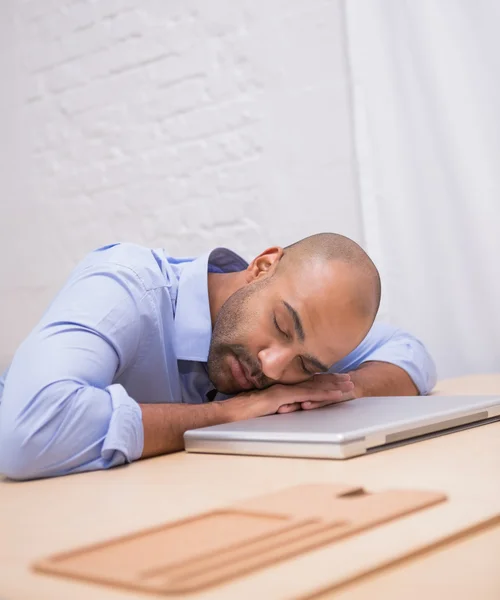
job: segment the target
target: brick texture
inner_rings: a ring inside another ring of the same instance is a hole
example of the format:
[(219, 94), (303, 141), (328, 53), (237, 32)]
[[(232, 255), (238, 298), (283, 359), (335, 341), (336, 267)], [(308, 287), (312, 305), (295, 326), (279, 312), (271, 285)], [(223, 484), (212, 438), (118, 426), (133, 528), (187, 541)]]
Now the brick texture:
[(3, 160), (0, 282), (2, 309), (0, 313), (0, 367), (7, 362), (16, 344), (25, 335), (77, 260), (95, 246), (119, 240), (165, 247), (170, 254), (194, 255), (217, 245), (228, 245), (248, 258), (272, 244), (284, 245), (316, 231), (335, 230), (359, 239), (360, 229), (354, 172), (341, 0), (198, 0), (6, 0), (0, 5), (1, 63), (7, 95), (2, 117), (7, 134), (0, 141)]

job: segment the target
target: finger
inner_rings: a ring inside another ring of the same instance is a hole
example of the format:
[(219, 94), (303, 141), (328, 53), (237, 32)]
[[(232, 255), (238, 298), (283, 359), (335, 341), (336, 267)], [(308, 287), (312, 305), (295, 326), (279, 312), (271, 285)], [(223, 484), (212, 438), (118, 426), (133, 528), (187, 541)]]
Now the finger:
[(299, 410), (301, 410), (301, 404), (297, 402), (297, 403), (286, 404), (281, 406), (280, 407), (277, 412), (281, 414), (284, 413), (288, 413), (293, 412)]
[(343, 402), (354, 399), (356, 395), (352, 394), (343, 394), (342, 397), (336, 400), (309, 401), (302, 402), (301, 406), (303, 410), (309, 410)]
[(301, 404), (301, 408), (304, 410), (310, 410), (319, 408), (330, 405), (335, 404), (341, 403), (343, 400), (338, 400), (333, 402), (331, 401), (314, 402), (308, 401)]
[(333, 402), (340, 401), (344, 394), (342, 391), (335, 389), (331, 389), (327, 390), (323, 389), (316, 389), (311, 389), (296, 390), (293, 400), (301, 404), (308, 402), (322, 402), (326, 401)]
[(334, 402), (327, 401), (323, 402), (308, 402), (302, 403), (301, 408), (304, 410), (311, 410), (335, 404), (341, 403), (343, 401), (341, 400)]
[(349, 392), (354, 389), (354, 383), (351, 381), (346, 381), (338, 384), (337, 388), (344, 392)]
[(346, 393), (352, 391), (354, 388), (354, 383), (349, 380), (339, 382), (326, 379), (319, 380), (310, 380), (296, 385), (301, 387), (302, 389), (313, 390), (339, 390)]

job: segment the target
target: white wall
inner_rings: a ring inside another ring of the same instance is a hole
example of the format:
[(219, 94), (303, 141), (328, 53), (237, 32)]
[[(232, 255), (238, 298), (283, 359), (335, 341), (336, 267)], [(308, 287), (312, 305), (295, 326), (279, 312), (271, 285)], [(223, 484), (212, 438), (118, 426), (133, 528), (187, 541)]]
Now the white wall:
[(73, 265), (90, 249), (114, 241), (132, 241), (166, 248), (170, 254), (194, 255), (217, 245), (227, 245), (249, 258), (271, 244), (286, 244), (316, 231), (337, 230), (361, 242), (344, 46), (341, 0), (168, 1), (156, 0), (3, 0), (0, 9), (4, 105), (0, 151), (5, 169), (0, 178), (2, 216), (0, 228), (0, 366), (5, 366), (17, 344), (32, 326)]
[(436, 361), (440, 379), (472, 373), (499, 373), (500, 358), (500, 280), (498, 276), (500, 209), (500, 76), (500, 5), (497, 0), (453, 0), (408, 2), (373, 0), (347, 3), (349, 52), (354, 92), (360, 178), (367, 249), (375, 257), (382, 274), (386, 301), (385, 308), (392, 322), (422, 338)]

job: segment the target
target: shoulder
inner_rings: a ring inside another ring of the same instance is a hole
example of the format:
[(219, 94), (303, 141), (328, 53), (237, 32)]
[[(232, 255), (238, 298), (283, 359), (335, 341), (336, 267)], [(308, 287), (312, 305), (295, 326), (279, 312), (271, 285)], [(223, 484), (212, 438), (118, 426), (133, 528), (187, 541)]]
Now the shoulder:
[(385, 343), (398, 334), (401, 330), (394, 326), (380, 321), (375, 321), (365, 338), (359, 347), (371, 347), (375, 344)]
[(169, 271), (167, 258), (163, 249), (154, 249), (134, 243), (113, 243), (98, 248), (88, 253), (76, 267), (73, 273), (75, 275), (83, 271), (87, 272), (98, 271), (117, 277), (135, 280), (138, 285), (146, 291), (167, 285)]

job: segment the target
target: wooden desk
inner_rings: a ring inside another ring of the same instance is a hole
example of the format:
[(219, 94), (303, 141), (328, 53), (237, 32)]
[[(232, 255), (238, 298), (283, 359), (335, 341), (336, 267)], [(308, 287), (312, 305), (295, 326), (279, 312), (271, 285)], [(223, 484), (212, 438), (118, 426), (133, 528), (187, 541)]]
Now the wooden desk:
[[(500, 422), (345, 461), (178, 454), (156, 458), (113, 470), (24, 483), (0, 481), (0, 598), (4, 600), (49, 599), (95, 600), (144, 599), (150, 597), (106, 587), (81, 583), (32, 572), (30, 566), (34, 560), (50, 554), (193, 514), (301, 483), (341, 482), (361, 485), (373, 490), (388, 488), (421, 488), (445, 491), (463, 516), (493, 515), (500, 512)], [(341, 550), (333, 545), (240, 579), (230, 588), (214, 588), (202, 595), (185, 595), (185, 599), (298, 598), (357, 600), (368, 598), (399, 598), (403, 592), (407, 600), (424, 597), (433, 598), (452, 592), (454, 599), (475, 597), (484, 600), (500, 598), (500, 571), (497, 566), (500, 553), (500, 524), (489, 523), (487, 529), (341, 586), (329, 589), (342, 569), (356, 578), (361, 562), (380, 551), (380, 560), (404, 538), (422, 542), (429, 527), (453, 532), (453, 520), (442, 506), (421, 513), (345, 541)]]
[(310, 595), (308, 600), (365, 600), (369, 598), (389, 600), (403, 598), (407, 600), (431, 600), (445, 598), (456, 600), (498, 600), (500, 596), (500, 576), (498, 572), (500, 545), (500, 523), (460, 540), (403, 562), (339, 588), (321, 593)]

